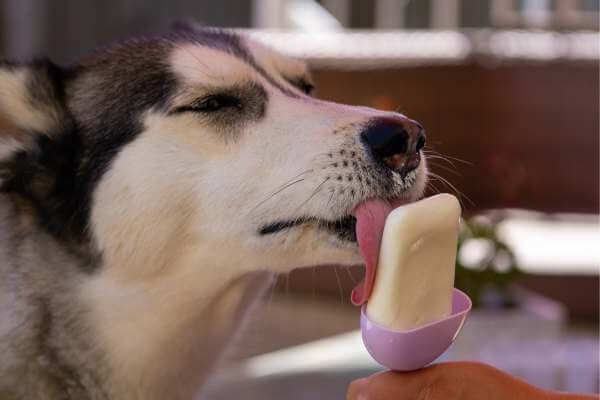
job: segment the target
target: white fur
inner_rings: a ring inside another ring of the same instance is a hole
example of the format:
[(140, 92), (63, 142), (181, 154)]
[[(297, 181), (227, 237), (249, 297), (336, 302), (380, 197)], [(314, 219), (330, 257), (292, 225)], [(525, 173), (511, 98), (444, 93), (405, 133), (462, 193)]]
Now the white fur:
[(188, 85), (184, 93), (188, 93), (188, 89), (192, 90), (195, 88), (212, 87), (224, 85), (234, 85), (256, 76), (256, 74), (252, 68), (243, 61), (233, 55), (215, 49), (189, 44), (185, 44), (180, 46), (172, 53), (170, 63), (175, 73), (179, 76), (183, 77)]

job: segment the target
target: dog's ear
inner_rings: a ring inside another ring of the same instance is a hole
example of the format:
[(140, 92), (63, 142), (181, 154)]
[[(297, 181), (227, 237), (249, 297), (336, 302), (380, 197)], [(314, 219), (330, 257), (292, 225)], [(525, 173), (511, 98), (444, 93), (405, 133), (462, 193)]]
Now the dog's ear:
[(64, 75), (61, 69), (46, 59), (25, 64), (0, 63), (0, 163), (13, 157), (16, 153), (30, 149), (40, 136), (51, 137), (60, 133), (66, 122), (66, 110), (64, 104)]
[(39, 143), (54, 139), (71, 126), (67, 114), (64, 98), (64, 74), (62, 70), (48, 60), (42, 60), (24, 64), (0, 63), (0, 188), (2, 188), (13, 175), (20, 173), (15, 166), (23, 165), (19, 161), (38, 151)]

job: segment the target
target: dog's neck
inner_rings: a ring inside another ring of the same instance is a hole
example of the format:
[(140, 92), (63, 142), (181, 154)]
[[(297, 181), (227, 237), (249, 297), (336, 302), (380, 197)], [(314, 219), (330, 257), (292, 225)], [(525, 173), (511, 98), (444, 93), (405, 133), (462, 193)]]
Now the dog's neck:
[[(30, 310), (14, 316), (4, 314), (0, 332), (9, 332), (10, 339), (22, 344), (23, 353), (14, 354), (17, 350), (0, 345), (0, 351), (7, 355), (5, 369), (0, 369), (0, 394), (5, 385), (24, 385), (32, 393), (45, 392), (49, 399), (64, 398), (66, 392), (71, 393), (69, 398), (125, 399), (192, 399), (222, 356), (226, 346), (233, 339), (250, 307), (272, 281), (271, 272), (251, 272), (256, 266), (243, 269), (230, 254), (226, 261), (214, 256), (225, 252), (198, 248), (194, 252), (174, 251), (166, 269), (162, 265), (135, 266), (104, 263), (91, 273), (77, 256), (64, 251), (62, 245), (30, 223), (20, 224), (7, 218), (10, 207), (0, 201), (0, 215), (5, 221), (0, 221), (0, 228), (11, 240), (0, 240), (0, 258), (17, 248), (23, 250), (0, 267), (4, 274), (14, 278), (0, 283), (6, 302), (17, 310)], [(154, 271), (146, 276), (127, 276), (123, 271)], [(27, 368), (27, 376), (9, 372), (20, 368)], [(21, 291), (15, 295), (13, 284)]]
[[(101, 274), (84, 288), (90, 306), (94, 309), (92, 322), (99, 333), (100, 346), (107, 352), (115, 398), (174, 399), (190, 399), (205, 380), (222, 355), (224, 349), (237, 331), (249, 308), (270, 283), (271, 274), (264, 272), (244, 273), (229, 271), (224, 267), (196, 264), (177, 269), (178, 273), (155, 277), (156, 281), (144, 281), (139, 283), (119, 282), (107, 278)], [(198, 273), (197, 269), (205, 269), (204, 273)], [(137, 392), (131, 393), (132, 388)]]

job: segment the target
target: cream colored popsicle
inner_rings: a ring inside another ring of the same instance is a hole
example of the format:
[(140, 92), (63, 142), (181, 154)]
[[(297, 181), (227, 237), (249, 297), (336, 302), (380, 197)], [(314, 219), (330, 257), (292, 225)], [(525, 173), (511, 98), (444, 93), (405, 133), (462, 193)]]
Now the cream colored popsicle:
[(450, 194), (440, 194), (395, 209), (387, 217), (385, 224), (373, 289), (367, 304), (366, 314), (373, 321), (388, 328), (400, 331), (406, 331), (446, 317), (451, 313), (458, 231), (461, 209), (458, 200)]

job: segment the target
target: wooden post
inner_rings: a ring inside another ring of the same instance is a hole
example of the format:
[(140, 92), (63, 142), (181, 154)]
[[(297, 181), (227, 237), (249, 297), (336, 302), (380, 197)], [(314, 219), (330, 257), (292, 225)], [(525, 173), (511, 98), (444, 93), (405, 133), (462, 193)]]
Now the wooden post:
[(460, 0), (432, 0), (431, 3), (430, 28), (435, 29), (458, 29), (460, 22)]
[(403, 28), (405, 24), (405, 8), (408, 2), (405, 0), (377, 0), (375, 4), (375, 29), (396, 29)]

